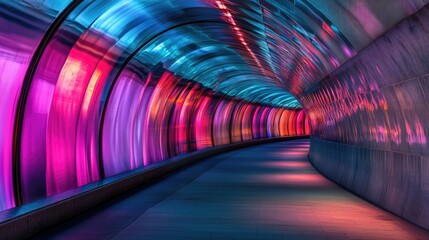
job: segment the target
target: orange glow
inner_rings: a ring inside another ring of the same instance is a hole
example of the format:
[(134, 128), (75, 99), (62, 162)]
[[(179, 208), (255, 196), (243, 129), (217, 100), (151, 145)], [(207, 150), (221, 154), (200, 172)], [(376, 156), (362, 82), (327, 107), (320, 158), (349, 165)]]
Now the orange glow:
[(100, 78), (102, 73), (101, 72), (100, 70), (95, 70), (89, 82), (85, 96), (83, 102), (83, 113), (87, 113), (90, 102), (94, 91), (94, 88), (97, 82)]

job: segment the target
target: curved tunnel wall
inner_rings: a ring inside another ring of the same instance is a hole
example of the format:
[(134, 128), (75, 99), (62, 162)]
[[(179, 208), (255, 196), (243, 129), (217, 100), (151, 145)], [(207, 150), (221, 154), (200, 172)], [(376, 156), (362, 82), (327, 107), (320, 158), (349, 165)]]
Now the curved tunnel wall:
[[(113, 175), (184, 153), (234, 142), (276, 136), (307, 134), (312, 129), (312, 144), (310, 157), (316, 167), (332, 179), (360, 195), (424, 227), (428, 227), (428, 190), (427, 136), (428, 129), (427, 102), (428, 0), (351, 1), (331, 0), (301, 0), (291, 1), (259, 0), (119, 1), (56, 1), (0, 1), (0, 155), (0, 210), (80, 186)], [(371, 42), (392, 27), (390, 31), (376, 41)]]
[(356, 56), (302, 95), (302, 101), (310, 116), (312, 131), (310, 158), (316, 167), (330, 178), (359, 195), (407, 219), (429, 229), (429, 118), (428, 110), (429, 106), (429, 8), (426, 6), (413, 16), (406, 19), (367, 47)]
[[(281, 94), (273, 83), (255, 84), (257, 78), (267, 78), (256, 73), (264, 66), (248, 64), (248, 58), (255, 58), (235, 35), (239, 28), (220, 20), (223, 13), (211, 3), (195, 1), (183, 1), (175, 5), (167, 1), (140, 2), (122, 1), (52, 1), (37, 2), (2, 1), (0, 7), (0, 84), (2, 91), (0, 95), (0, 165), (0, 211), (9, 208), (84, 185), (117, 174), (182, 154), (224, 144), (269, 137), (309, 134), (309, 124), (296, 99), (286, 91)], [(246, 54), (238, 54), (231, 49), (238, 49)], [(220, 45), (221, 41), (227, 41), (229, 45)]]

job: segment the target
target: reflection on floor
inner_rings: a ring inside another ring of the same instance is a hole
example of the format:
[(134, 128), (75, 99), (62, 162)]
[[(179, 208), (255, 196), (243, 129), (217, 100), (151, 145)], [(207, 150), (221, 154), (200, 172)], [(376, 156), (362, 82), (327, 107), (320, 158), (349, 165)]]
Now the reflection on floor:
[(243, 239), (429, 239), (428, 232), (372, 205), (339, 187), (325, 178), (316, 171), (307, 160), (309, 145), (308, 139), (287, 142), (275, 143), (257, 146), (227, 153), (211, 158), (168, 177), (150, 186), (141, 189), (108, 203), (39, 236), (40, 239), (52, 238), (57, 239)]

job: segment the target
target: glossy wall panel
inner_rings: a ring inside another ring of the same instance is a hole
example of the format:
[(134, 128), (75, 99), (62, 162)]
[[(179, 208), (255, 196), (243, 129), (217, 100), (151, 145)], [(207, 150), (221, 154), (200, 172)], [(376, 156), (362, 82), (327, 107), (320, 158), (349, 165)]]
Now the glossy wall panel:
[(429, 75), (429, 7), (426, 6), (413, 16), (409, 17), (366, 48), (355, 57), (307, 91), (301, 99), (304, 106), (308, 111), (312, 128), (312, 136), (310, 158), (317, 168), (329, 177), (347, 188), (377, 204), (424, 227), (429, 229), (429, 170), (427, 161), (429, 153), (429, 109), (427, 80)]
[[(15, 203), (13, 196), (12, 167), (12, 148), (15, 115), (20, 93), (25, 76), (33, 55), (36, 51), (38, 45), (42, 40), (48, 29), (55, 19), (64, 9), (67, 5), (69, 1), (63, 1), (60, 3), (54, 3), (57, 1), (36, 1), (29, 3), (10, 1), (1, 2), (0, 15), (0, 38), (1, 42), (0, 51), (0, 84), (2, 93), (0, 95), (0, 168), (2, 171), (0, 174), (0, 203), (1, 209), (13, 207)], [(35, 153), (36, 157), (44, 158), (43, 153), (37, 152), (37, 147), (32, 143), (27, 150)], [(41, 175), (37, 170), (26, 173), (29, 175)], [(41, 127), (33, 130), (36, 132), (43, 132), (45, 128)], [(35, 162), (30, 162), (25, 164), (33, 166)], [(33, 186), (39, 189), (44, 187)], [(39, 86), (39, 88), (44, 88), (44, 86)]]
[[(223, 97), (197, 84), (176, 77), (166, 70), (160, 75), (156, 76), (151, 72), (145, 75), (147, 79), (139, 79), (139, 74), (128, 73), (121, 76), (120, 80), (116, 85), (108, 107), (103, 130), (103, 163), (106, 177), (127, 171), (172, 157), (184, 153), (203, 149), (209, 147), (243, 141), (242, 136), (254, 131), (258, 133), (243, 140), (248, 140), (267, 137), (260, 134), (268, 131), (268, 114), (263, 113), (286, 111), (281, 108), (255, 106), (249, 103)], [(301, 135), (308, 134), (309, 130), (298, 124), (289, 124), (289, 120), (299, 122), (299, 118), (291, 118), (276, 124), (291, 127), (300, 127), (300, 129), (290, 129), (291, 132), (302, 132)], [(249, 119), (255, 115), (254, 119), (262, 119), (250, 124), (242, 125), (242, 120)], [(287, 136), (278, 132), (269, 131), (271, 137)], [(255, 114), (254, 108), (263, 108), (260, 115)], [(158, 83), (151, 90), (150, 81)], [(294, 112), (302, 113), (302, 110), (288, 110)]]

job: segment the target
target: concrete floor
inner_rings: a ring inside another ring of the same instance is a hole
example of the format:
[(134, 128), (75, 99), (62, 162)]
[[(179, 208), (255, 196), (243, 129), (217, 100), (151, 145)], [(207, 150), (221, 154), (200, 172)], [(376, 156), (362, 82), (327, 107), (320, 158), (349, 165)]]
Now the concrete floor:
[(110, 202), (38, 236), (39, 239), (201, 239), (429, 239), (429, 232), (413, 225), (359, 198), (326, 179), (315, 170), (307, 160), (309, 145), (308, 139), (262, 145), (226, 153), (209, 159), (185, 169), (149, 186), (142, 188)]

